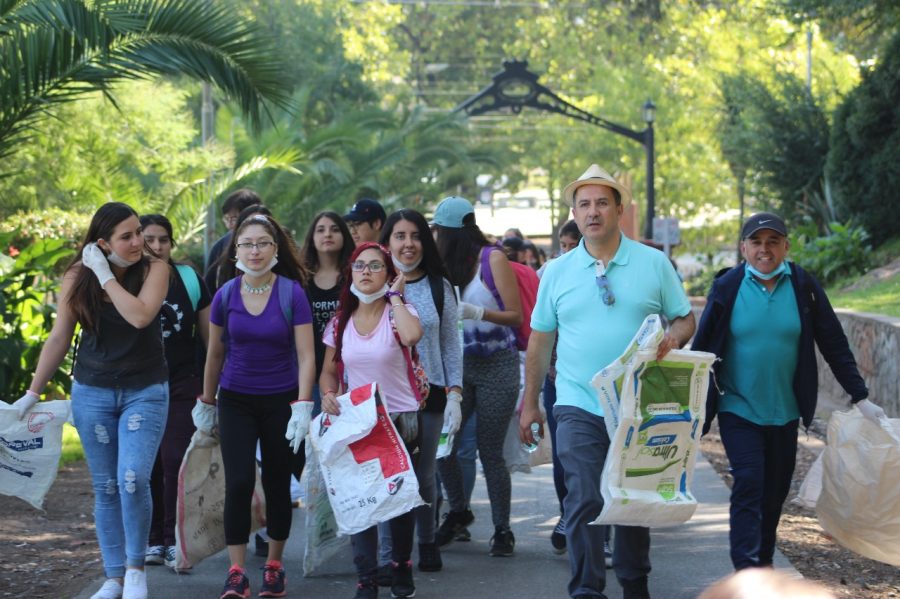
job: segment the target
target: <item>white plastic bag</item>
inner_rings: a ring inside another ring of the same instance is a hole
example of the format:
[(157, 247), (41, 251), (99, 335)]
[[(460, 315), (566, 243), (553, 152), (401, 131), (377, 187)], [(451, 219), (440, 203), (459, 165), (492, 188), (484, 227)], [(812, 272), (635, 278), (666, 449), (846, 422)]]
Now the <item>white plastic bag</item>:
[(712, 353), (677, 350), (670, 351), (662, 361), (656, 361), (656, 350), (663, 333), (657, 315), (647, 317), (624, 354), (593, 377), (592, 382), (604, 411), (607, 429), (612, 433), (600, 485), (605, 504), (594, 524), (614, 524), (655, 527), (682, 523), (690, 519), (698, 503), (690, 490), (705, 413), (705, 406), (710, 370), (715, 357)]
[(18, 419), (18, 411), (9, 404), (0, 401), (0, 493), (21, 498), (38, 509), (42, 509), (44, 499), (57, 475), (62, 446), (62, 427), (69, 417), (71, 402), (66, 400), (54, 400), (37, 403), (22, 421)]
[(305, 577), (318, 575), (331, 557), (350, 544), (349, 536), (338, 536), (337, 523), (329, 501), (322, 474), (311, 444), (306, 443), (306, 463), (303, 480), (305, 491), (305, 503), (306, 545), (303, 563)]
[(822, 486), (824, 451), (822, 451), (809, 469), (805, 478), (799, 489), (798, 494), (791, 502), (795, 504), (809, 509), (815, 509), (821, 492)]
[[(193, 435), (179, 470), (176, 525), (176, 570), (188, 570), (205, 558), (218, 552), (226, 547), (224, 527), (225, 478), (219, 437), (198, 430)], [(265, 526), (265, 499), (258, 470), (251, 504), (251, 531), (255, 531)]]
[(900, 419), (882, 419), (878, 425), (870, 421), (855, 408), (847, 412), (834, 412), (829, 422), (827, 436), (827, 446), (824, 452), (822, 490), (816, 508), (818, 519), (824, 530), (842, 545), (862, 556), (900, 567)]
[(341, 414), (337, 416), (322, 413), (313, 420), (309, 437), (317, 456), (327, 492), (340, 534), (353, 534), (407, 512), (424, 503), (419, 494), (419, 485), (408, 453), (377, 392), (377, 384), (371, 383), (338, 397)]

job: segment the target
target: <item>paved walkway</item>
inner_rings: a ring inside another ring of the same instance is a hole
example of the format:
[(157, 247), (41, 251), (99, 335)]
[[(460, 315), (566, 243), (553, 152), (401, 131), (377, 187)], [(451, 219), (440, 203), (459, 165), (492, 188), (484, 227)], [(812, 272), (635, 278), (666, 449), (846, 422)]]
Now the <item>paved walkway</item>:
[[(541, 466), (529, 474), (513, 474), (512, 528), (517, 540), (515, 556), (510, 558), (492, 558), (488, 556), (488, 541), (493, 531), (483, 479), (479, 476), (472, 502), (477, 521), (470, 527), (473, 542), (453, 544), (443, 550), (444, 569), (436, 573), (415, 573), (418, 599), (454, 599), (485, 598), (533, 599), (565, 598), (569, 572), (567, 557), (552, 553), (549, 537), (556, 520), (557, 510), (550, 466)], [(694, 491), (701, 504), (691, 521), (681, 526), (655, 529), (652, 535), (650, 590), (654, 599), (694, 599), (709, 584), (732, 571), (728, 553), (728, 489), (701, 454), (695, 471)], [(302, 577), (304, 526), (302, 512), (297, 510), (285, 557), (290, 598), (351, 599), (355, 592), (355, 576), (349, 550), (335, 557), (327, 575), (311, 578)], [(229, 565), (225, 551), (200, 563), (189, 575), (177, 575), (165, 567), (148, 567), (150, 599), (174, 598), (213, 599), (218, 597)], [(247, 564), (253, 596), (258, 592), (264, 558), (250, 557)], [(621, 590), (610, 570), (606, 592), (610, 599), (621, 599)], [(98, 579), (74, 598), (88, 599), (103, 581)], [(775, 567), (793, 570), (788, 561), (778, 552), (775, 557)], [(381, 589), (380, 597), (390, 597), (389, 589)]]

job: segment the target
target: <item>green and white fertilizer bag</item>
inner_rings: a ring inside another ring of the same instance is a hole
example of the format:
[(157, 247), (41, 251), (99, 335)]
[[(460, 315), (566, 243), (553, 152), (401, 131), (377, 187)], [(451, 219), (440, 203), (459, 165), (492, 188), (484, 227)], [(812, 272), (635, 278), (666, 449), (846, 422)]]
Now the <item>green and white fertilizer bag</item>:
[(683, 523), (691, 518), (698, 505), (690, 489), (705, 415), (705, 406), (711, 366), (715, 360), (714, 353), (672, 350), (660, 361), (656, 360), (657, 347), (664, 335), (659, 316), (652, 315), (647, 317), (621, 357), (595, 374), (591, 382), (597, 392), (611, 442), (601, 478), (601, 490), (605, 505), (594, 524), (611, 524), (656, 527)]

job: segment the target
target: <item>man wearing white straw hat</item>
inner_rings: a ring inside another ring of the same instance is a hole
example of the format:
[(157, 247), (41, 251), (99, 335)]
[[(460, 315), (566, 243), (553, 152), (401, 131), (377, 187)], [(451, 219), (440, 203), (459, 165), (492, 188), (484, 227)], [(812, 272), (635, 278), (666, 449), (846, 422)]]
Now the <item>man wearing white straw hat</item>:
[[(624, 209), (631, 200), (630, 190), (594, 163), (581, 177), (564, 188), (564, 199), (572, 208), (572, 215), (583, 237), (578, 246), (546, 266), (531, 319), (532, 333), (527, 350), (524, 404), (520, 420), (520, 436), (523, 442), (532, 442), (531, 423), (544, 424), (538, 408), (538, 398), (549, 364), (554, 341), (558, 336), (556, 389), (557, 449), (568, 491), (564, 504), (567, 543), (572, 576), (567, 588), (572, 598), (605, 598), (606, 576), (603, 549), (605, 531), (603, 526), (588, 526), (601, 512), (603, 503), (600, 488), (601, 468), (610, 445), (601, 408), (590, 383), (594, 374), (620, 356), (644, 320), (650, 314), (663, 314), (671, 324), (658, 350), (658, 359), (688, 341), (696, 328), (688, 299), (670, 262), (662, 252), (624, 237), (618, 226)], [(650, 599), (648, 586), (650, 537), (648, 528), (615, 526), (613, 566), (625, 599)]]

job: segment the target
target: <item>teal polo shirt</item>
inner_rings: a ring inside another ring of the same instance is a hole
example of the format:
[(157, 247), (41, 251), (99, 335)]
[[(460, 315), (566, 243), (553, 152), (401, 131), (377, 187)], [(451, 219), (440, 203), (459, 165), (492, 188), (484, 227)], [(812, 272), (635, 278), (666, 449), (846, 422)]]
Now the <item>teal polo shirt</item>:
[(603, 293), (595, 281), (596, 259), (586, 251), (583, 238), (576, 248), (549, 263), (541, 279), (536, 302), (531, 319), (532, 330), (558, 333), (556, 370), (557, 405), (575, 406), (598, 416), (604, 416), (595, 392), (590, 383), (594, 375), (621, 355), (647, 316), (651, 314), (662, 314), (671, 319), (686, 316), (690, 311), (690, 304), (676, 272), (666, 256), (660, 251), (634, 241), (622, 235), (617, 253), (606, 267), (606, 274), (615, 297), (615, 303), (609, 307), (602, 302)]
[(771, 293), (745, 269), (745, 275), (738, 292), (733, 309), (719, 373), (719, 384), (724, 394), (720, 399), (719, 411), (732, 413), (759, 425), (783, 425), (799, 418), (799, 412), (793, 388), (793, 379), (797, 364), (801, 324), (798, 306), (788, 270), (781, 275)]

